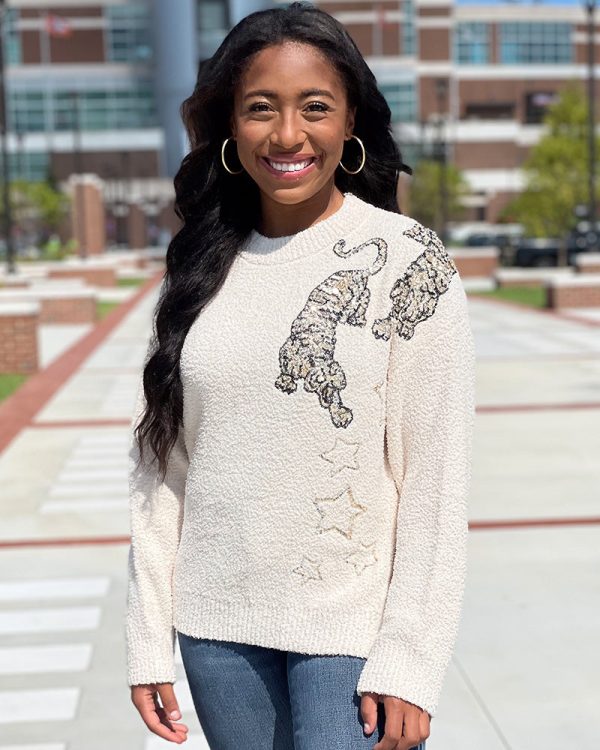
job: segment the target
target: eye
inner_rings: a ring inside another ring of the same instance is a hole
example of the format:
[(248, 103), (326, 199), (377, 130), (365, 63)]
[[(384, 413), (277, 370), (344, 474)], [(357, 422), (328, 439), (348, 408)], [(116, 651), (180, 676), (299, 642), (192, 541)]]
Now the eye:
[[(329, 110), (330, 109), (325, 103), (317, 101), (315, 101), (308, 104), (307, 107), (311, 108), (310, 111), (317, 112), (325, 112)], [(311, 109), (315, 107), (317, 108), (315, 109)]]
[(263, 111), (268, 111), (269, 105), (267, 102), (256, 102), (251, 105), (250, 104), (249, 110), (252, 111), (262, 112)]

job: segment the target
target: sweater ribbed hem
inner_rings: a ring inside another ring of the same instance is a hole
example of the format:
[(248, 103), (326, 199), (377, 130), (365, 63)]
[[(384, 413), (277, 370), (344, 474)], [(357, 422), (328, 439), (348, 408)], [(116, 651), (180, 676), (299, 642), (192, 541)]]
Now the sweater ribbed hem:
[(301, 231), (291, 235), (276, 237), (266, 237), (253, 229), (237, 254), (244, 260), (256, 264), (275, 264), (287, 262), (330, 249), (339, 239), (344, 238), (361, 227), (369, 217), (369, 211), (372, 207), (350, 192), (344, 194), (344, 202), (334, 213)]
[(352, 612), (330, 611), (326, 609), (312, 610), (300, 606), (296, 609), (286, 608), (276, 605), (264, 605), (204, 599), (196, 601), (193, 594), (187, 596), (185, 609), (174, 612), (174, 626), (176, 630), (193, 637), (230, 641), (301, 653), (327, 655), (347, 655), (366, 658), (376, 636), (381, 620), (380, 613), (365, 608)]
[(400, 642), (393, 642), (382, 638), (376, 641), (369, 655), (358, 681), (357, 688), (358, 695), (362, 696), (366, 691), (396, 697), (414, 704), (427, 711), (431, 716), (435, 714), (446, 668), (443, 664), (435, 663), (425, 655), (417, 652), (410, 645)]

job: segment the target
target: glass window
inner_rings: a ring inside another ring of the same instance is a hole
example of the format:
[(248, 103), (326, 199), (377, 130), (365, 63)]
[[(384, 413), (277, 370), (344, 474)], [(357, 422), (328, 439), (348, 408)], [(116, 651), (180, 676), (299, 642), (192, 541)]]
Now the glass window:
[(6, 8), (5, 13), (3, 41), (4, 42), (6, 59), (7, 64), (21, 64), (21, 48), (20, 33), (17, 28), (17, 24), (19, 19), (19, 10), (14, 8)]
[(572, 61), (573, 55), (571, 36), (571, 24), (566, 22), (506, 22), (498, 24), (499, 52), (499, 62), (506, 64), (519, 64), (568, 63)]
[(384, 95), (392, 114), (392, 122), (415, 122), (417, 119), (415, 85), (411, 82), (384, 82), (379, 84), (379, 88)]
[(489, 25), (485, 22), (463, 22), (457, 24), (455, 28), (454, 41), (454, 60), (460, 64), (485, 64), (489, 62)]
[(198, 0), (196, 5), (197, 11), (196, 15), (197, 25), (197, 30), (199, 49), (204, 53), (210, 53), (217, 48), (228, 32), (230, 24), (228, 5), (227, 0)]
[(146, 62), (152, 59), (153, 53), (151, 39), (151, 12), (148, 2), (136, 2), (125, 5), (110, 5), (105, 8), (105, 12), (108, 23), (107, 36), (107, 52), (108, 60), (114, 62)]
[(401, 32), (402, 36), (401, 43), (402, 44), (401, 51), (403, 55), (408, 55), (412, 56), (416, 55), (416, 37), (414, 19), (415, 13), (413, 0), (404, 0), (402, 5), (404, 14), (404, 21), (401, 26)]

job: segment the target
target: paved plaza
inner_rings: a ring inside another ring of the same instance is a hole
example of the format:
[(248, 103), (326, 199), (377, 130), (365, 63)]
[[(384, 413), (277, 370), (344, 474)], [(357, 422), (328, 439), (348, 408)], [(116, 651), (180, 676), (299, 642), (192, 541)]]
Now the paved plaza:
[[(477, 352), (477, 403), (472, 490), (470, 500), (469, 574), (459, 637), (427, 746), (429, 750), (562, 750), (566, 747), (597, 748), (600, 736), (600, 649), (597, 644), (600, 624), (600, 317), (595, 310), (574, 309), (559, 315), (471, 296), (469, 305)], [(30, 408), (17, 400), (2, 412), (4, 443), (0, 458), (0, 750), (152, 750), (173, 745), (149, 733), (131, 703), (126, 682), (124, 630), (128, 544), (127, 447), (135, 389), (147, 343), (160, 273), (156, 274), (123, 305), (123, 311), (98, 327), (41, 327), (45, 368), (28, 392)], [(174, 688), (190, 732), (187, 750), (208, 749), (196, 718), (178, 651), (178, 680)]]

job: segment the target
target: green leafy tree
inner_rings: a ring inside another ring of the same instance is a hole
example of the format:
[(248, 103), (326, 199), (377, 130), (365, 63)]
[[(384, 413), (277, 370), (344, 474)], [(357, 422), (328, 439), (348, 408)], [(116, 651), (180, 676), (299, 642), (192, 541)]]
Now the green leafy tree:
[[(576, 225), (575, 206), (588, 203), (588, 112), (587, 101), (582, 85), (578, 82), (570, 82), (562, 88), (558, 100), (550, 106), (544, 119), (545, 133), (531, 150), (522, 166), (526, 185), (525, 189), (507, 205), (502, 213), (502, 219), (519, 221), (529, 236), (564, 238), (565, 234)], [(597, 139), (597, 152), (600, 153), (600, 139)]]
[[(442, 211), (441, 166), (440, 161), (425, 159), (421, 159), (415, 167), (410, 185), (409, 206), (408, 214), (426, 226), (434, 227), (439, 231), (441, 224)], [(453, 164), (446, 164), (447, 216), (449, 221), (462, 219), (466, 210), (462, 204), (463, 197), (469, 193), (469, 187), (462, 174)]]

